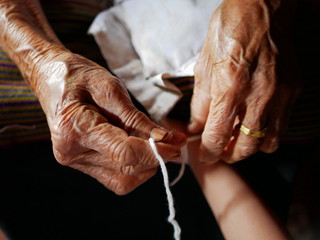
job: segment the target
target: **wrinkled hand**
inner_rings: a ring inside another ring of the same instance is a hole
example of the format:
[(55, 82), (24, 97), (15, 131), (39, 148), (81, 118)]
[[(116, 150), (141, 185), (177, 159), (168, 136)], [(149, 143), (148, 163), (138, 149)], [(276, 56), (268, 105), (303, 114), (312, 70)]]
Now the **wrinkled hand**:
[(166, 161), (178, 161), (180, 156), (180, 147), (185, 141), (185, 136), (177, 132), (170, 132), (150, 121), (148, 117), (134, 107), (127, 92), (119, 79), (111, 75), (108, 71), (94, 63), (78, 55), (68, 53), (61, 54), (42, 65), (38, 64), (33, 77), (41, 79), (40, 84), (37, 88), (40, 101), (46, 113), (52, 137), (54, 154), (59, 163), (66, 165), (81, 171), (95, 178), (109, 189), (120, 195), (128, 193), (154, 175), (158, 166), (158, 162), (154, 156), (148, 142), (150, 136), (156, 139), (158, 151)]
[(155, 173), (158, 163), (154, 156), (147, 140), (149, 136), (155, 139), (159, 153), (163, 156), (165, 161), (175, 161), (179, 159), (181, 146), (185, 141), (185, 136), (177, 132), (170, 132), (156, 125), (134, 107), (127, 92), (119, 79), (111, 75), (108, 71), (87, 59), (72, 53), (63, 46), (53, 31), (42, 10), (39, 0), (0, 0), (0, 44), (18, 66), (24, 78), (30, 85), (37, 96), (46, 115), (52, 136), (53, 148), (56, 159), (62, 164), (69, 166), (84, 172), (95, 178), (111, 190), (118, 194), (126, 194), (148, 179)]
[[(257, 0), (251, 1), (225, 0), (214, 13), (209, 28), (207, 38), (195, 68), (195, 87), (191, 107), (192, 116), (189, 128), (190, 132), (199, 132), (203, 130), (201, 152), (203, 161), (211, 163), (221, 159), (230, 163), (243, 159), (260, 150), (270, 153), (277, 149), (279, 142), (279, 138), (285, 127), (289, 111), (297, 94), (297, 80), (296, 67), (288, 47), (290, 43), (284, 35), (285, 29), (281, 29), (278, 16), (280, 0), (268, 1)], [(267, 127), (267, 133), (265, 138), (258, 138), (246, 135), (239, 131), (240, 123), (252, 130), (261, 130)]]

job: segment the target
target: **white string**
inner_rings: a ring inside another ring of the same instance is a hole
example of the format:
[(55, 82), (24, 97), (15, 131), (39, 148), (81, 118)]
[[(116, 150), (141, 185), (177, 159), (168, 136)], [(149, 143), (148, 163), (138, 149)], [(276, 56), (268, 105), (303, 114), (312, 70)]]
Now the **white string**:
[[(176, 183), (180, 181), (180, 180), (183, 176), (185, 171), (185, 167), (188, 162), (188, 146), (186, 145), (181, 148), (181, 160), (182, 160), (180, 169), (177, 177), (170, 183), (170, 187), (174, 186)], [(199, 134), (197, 135), (189, 136), (187, 139), (187, 143), (193, 142), (201, 139), (201, 134)]]
[(163, 177), (165, 189), (166, 191), (168, 204), (169, 212), (168, 222), (173, 226), (174, 230), (174, 239), (176, 240), (180, 240), (181, 238), (181, 229), (178, 223), (175, 219), (175, 213), (174, 202), (172, 194), (169, 185), (169, 179), (167, 170), (164, 161), (160, 155), (159, 154), (156, 147), (155, 142), (153, 138), (149, 138), (149, 142), (154, 154), (158, 161), (159, 161)]
[(183, 176), (185, 171), (185, 167), (187, 160), (188, 156), (186, 155), (188, 155), (187, 151), (187, 146), (185, 146), (181, 148), (181, 160), (182, 160), (180, 169), (177, 177), (170, 183), (170, 187), (174, 186), (176, 183), (180, 181), (180, 180)]
[[(178, 175), (170, 184), (171, 187), (175, 185), (176, 183), (180, 181), (180, 180), (184, 174), (185, 170), (185, 166), (187, 162), (188, 164), (188, 149), (186, 144), (181, 150), (181, 158), (182, 160), (180, 170)], [(197, 135), (196, 135), (188, 137), (187, 140), (188, 143), (196, 141), (201, 139), (201, 134)]]
[(179, 182), (182, 177), (183, 177), (185, 170), (185, 163), (184, 159), (182, 159), (181, 166), (177, 177), (170, 183), (170, 187), (174, 186), (177, 182)]

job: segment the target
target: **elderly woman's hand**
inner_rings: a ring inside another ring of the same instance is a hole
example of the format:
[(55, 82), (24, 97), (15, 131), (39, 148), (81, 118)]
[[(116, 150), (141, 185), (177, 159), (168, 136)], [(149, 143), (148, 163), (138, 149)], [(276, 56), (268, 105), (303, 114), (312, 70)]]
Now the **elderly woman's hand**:
[(0, 0), (0, 44), (19, 67), (23, 76), (30, 85), (36, 94), (46, 115), (52, 136), (53, 148), (56, 159), (62, 164), (75, 168), (95, 178), (111, 190), (118, 194), (126, 194), (150, 178), (156, 171), (158, 164), (148, 143), (148, 138), (153, 137), (157, 143), (158, 151), (163, 157), (165, 161), (178, 161), (180, 154), (180, 147), (185, 143), (185, 136), (177, 132), (171, 132), (155, 124), (145, 115), (134, 107), (127, 92), (119, 79), (115, 77), (105, 69), (85, 58), (70, 52), (58, 40), (48, 23), (37, 0)]
[(186, 138), (177, 132), (170, 132), (156, 125), (145, 115), (134, 107), (127, 92), (119, 79), (111, 75), (108, 71), (94, 63), (78, 55), (67, 53), (58, 55), (44, 64), (37, 64), (34, 70), (32, 78), (37, 78), (39, 83), (38, 89), (42, 89), (38, 95), (46, 114), (50, 129), (55, 157), (62, 164), (79, 170), (95, 178), (117, 194), (126, 194), (155, 174), (158, 163), (148, 143), (148, 138), (153, 137), (157, 142), (158, 151), (166, 161), (178, 161), (180, 156), (180, 148)]
[[(221, 159), (227, 162), (233, 162), (243, 159), (260, 150), (271, 153), (277, 149), (279, 142), (279, 138), (284, 128), (290, 107), (297, 94), (297, 80), (296, 68), (293, 64), (293, 57), (289, 55), (288, 47), (290, 43), (285, 37), (287, 23), (281, 22), (279, 9), (283, 7), (280, 0), (265, 1), (261, 0), (246, 1), (234, 0), (225, 0), (214, 13), (211, 21), (206, 40), (195, 69), (195, 87), (191, 107), (192, 114), (189, 128), (190, 132), (198, 132), (203, 130), (201, 150), (205, 161), (211, 163)], [(290, 12), (293, 7), (288, 7), (286, 14), (282, 16), (285, 20), (289, 19)]]

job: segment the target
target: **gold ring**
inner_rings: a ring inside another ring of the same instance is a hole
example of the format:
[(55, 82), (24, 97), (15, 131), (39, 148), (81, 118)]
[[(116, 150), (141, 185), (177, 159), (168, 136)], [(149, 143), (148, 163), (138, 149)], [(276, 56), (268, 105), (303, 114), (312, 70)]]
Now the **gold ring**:
[(248, 136), (254, 137), (257, 138), (264, 138), (266, 134), (267, 130), (267, 128), (264, 128), (264, 129), (260, 131), (256, 130), (251, 130), (243, 125), (240, 126), (240, 131), (244, 134)]

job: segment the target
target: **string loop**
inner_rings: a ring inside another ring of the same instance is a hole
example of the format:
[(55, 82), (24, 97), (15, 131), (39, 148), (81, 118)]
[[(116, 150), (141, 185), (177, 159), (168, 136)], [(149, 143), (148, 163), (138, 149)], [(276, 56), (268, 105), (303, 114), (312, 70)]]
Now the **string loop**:
[(174, 239), (176, 240), (180, 240), (181, 238), (181, 229), (178, 222), (175, 219), (175, 213), (176, 211), (174, 207), (174, 202), (172, 194), (170, 188), (169, 183), (169, 179), (167, 169), (164, 161), (158, 152), (153, 138), (149, 138), (149, 143), (157, 160), (159, 161), (163, 177), (167, 198), (169, 211), (168, 222), (173, 226), (174, 230)]

